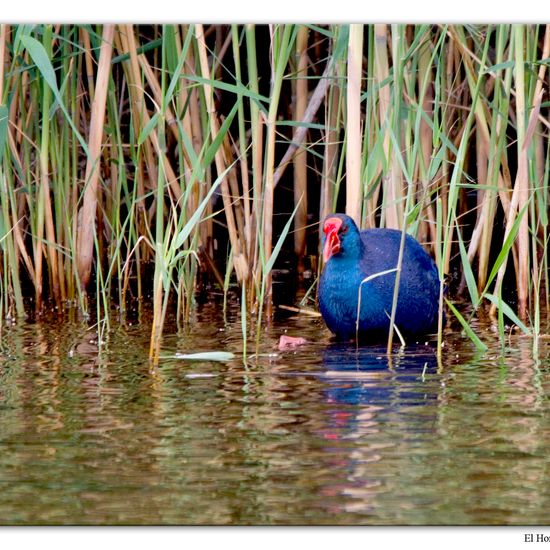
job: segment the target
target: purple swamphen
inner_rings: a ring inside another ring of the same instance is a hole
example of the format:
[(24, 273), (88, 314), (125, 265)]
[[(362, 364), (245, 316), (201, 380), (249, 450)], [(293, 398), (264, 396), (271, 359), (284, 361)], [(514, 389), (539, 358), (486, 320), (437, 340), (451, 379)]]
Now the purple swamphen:
[[(323, 256), (325, 264), (321, 275), (318, 294), (320, 311), (328, 328), (341, 340), (355, 339), (357, 333), (358, 293), (361, 285), (361, 298), (358, 333), (361, 338), (376, 339), (388, 334), (392, 307), (396, 273), (394, 272), (372, 278), (361, 284), (368, 277), (397, 267), (402, 231), (379, 228), (360, 231), (350, 216), (339, 214), (331, 214), (325, 220), (323, 226)], [(405, 239), (395, 323), (401, 334), (413, 335), (437, 332), (440, 284), (437, 267), (432, 259), (419, 243), (409, 234)]]

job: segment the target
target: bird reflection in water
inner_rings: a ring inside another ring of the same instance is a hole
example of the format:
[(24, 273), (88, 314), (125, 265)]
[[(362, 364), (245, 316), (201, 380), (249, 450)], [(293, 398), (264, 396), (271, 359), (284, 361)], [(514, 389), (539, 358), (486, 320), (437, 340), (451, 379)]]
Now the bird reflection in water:
[[(341, 473), (318, 489), (328, 508), (335, 506), (346, 511), (377, 516), (378, 498), (391, 498), (403, 472), (403, 464), (415, 459), (424, 439), (437, 437), (437, 403), (441, 389), (437, 358), (434, 347), (430, 344), (409, 346), (388, 357), (385, 346), (359, 346), (335, 343), (325, 348), (323, 360), (326, 406), (326, 422), (320, 435), (325, 441), (325, 466)], [(343, 502), (336, 495), (343, 495), (350, 497)]]

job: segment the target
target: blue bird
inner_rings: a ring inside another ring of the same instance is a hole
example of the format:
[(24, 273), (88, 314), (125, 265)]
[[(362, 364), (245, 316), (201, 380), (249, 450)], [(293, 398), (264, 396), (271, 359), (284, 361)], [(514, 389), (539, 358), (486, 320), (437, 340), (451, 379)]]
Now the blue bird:
[[(378, 273), (395, 269), (398, 261), (401, 237), (401, 231), (381, 228), (360, 231), (350, 216), (339, 214), (330, 214), (324, 221), (322, 238), (324, 265), (318, 289), (319, 308), (327, 327), (341, 340), (355, 339), (359, 290), (361, 285), (361, 297), (358, 334), (360, 338), (378, 339), (387, 335), (389, 331), (396, 271), (372, 278), (362, 284), (365, 279)], [(440, 282), (437, 267), (431, 257), (412, 236), (407, 235), (405, 239), (395, 323), (399, 331), (405, 335), (417, 335), (437, 332), (439, 303)]]

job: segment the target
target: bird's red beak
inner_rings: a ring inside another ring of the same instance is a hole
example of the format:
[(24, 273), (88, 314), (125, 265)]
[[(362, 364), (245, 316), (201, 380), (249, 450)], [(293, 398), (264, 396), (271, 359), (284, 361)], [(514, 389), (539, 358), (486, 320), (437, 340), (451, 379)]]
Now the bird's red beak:
[(332, 255), (337, 253), (340, 251), (341, 245), (338, 233), (342, 224), (342, 220), (339, 218), (328, 218), (325, 222), (323, 228), (326, 237), (323, 252), (323, 259), (326, 264)]

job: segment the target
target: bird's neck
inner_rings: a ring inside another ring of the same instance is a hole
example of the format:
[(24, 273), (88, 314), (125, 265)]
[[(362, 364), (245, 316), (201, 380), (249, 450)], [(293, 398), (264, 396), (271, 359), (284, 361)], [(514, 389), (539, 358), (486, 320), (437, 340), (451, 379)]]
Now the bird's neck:
[(328, 271), (341, 274), (347, 280), (355, 279), (355, 274), (361, 272), (361, 253), (354, 250), (352, 251), (347, 250), (344, 252), (333, 256), (329, 261), (326, 267), (327, 267)]
[(338, 260), (345, 262), (356, 262), (363, 258), (364, 254), (364, 245), (359, 235), (358, 234), (357, 238), (350, 242), (347, 242), (345, 247), (342, 251), (338, 256)]

